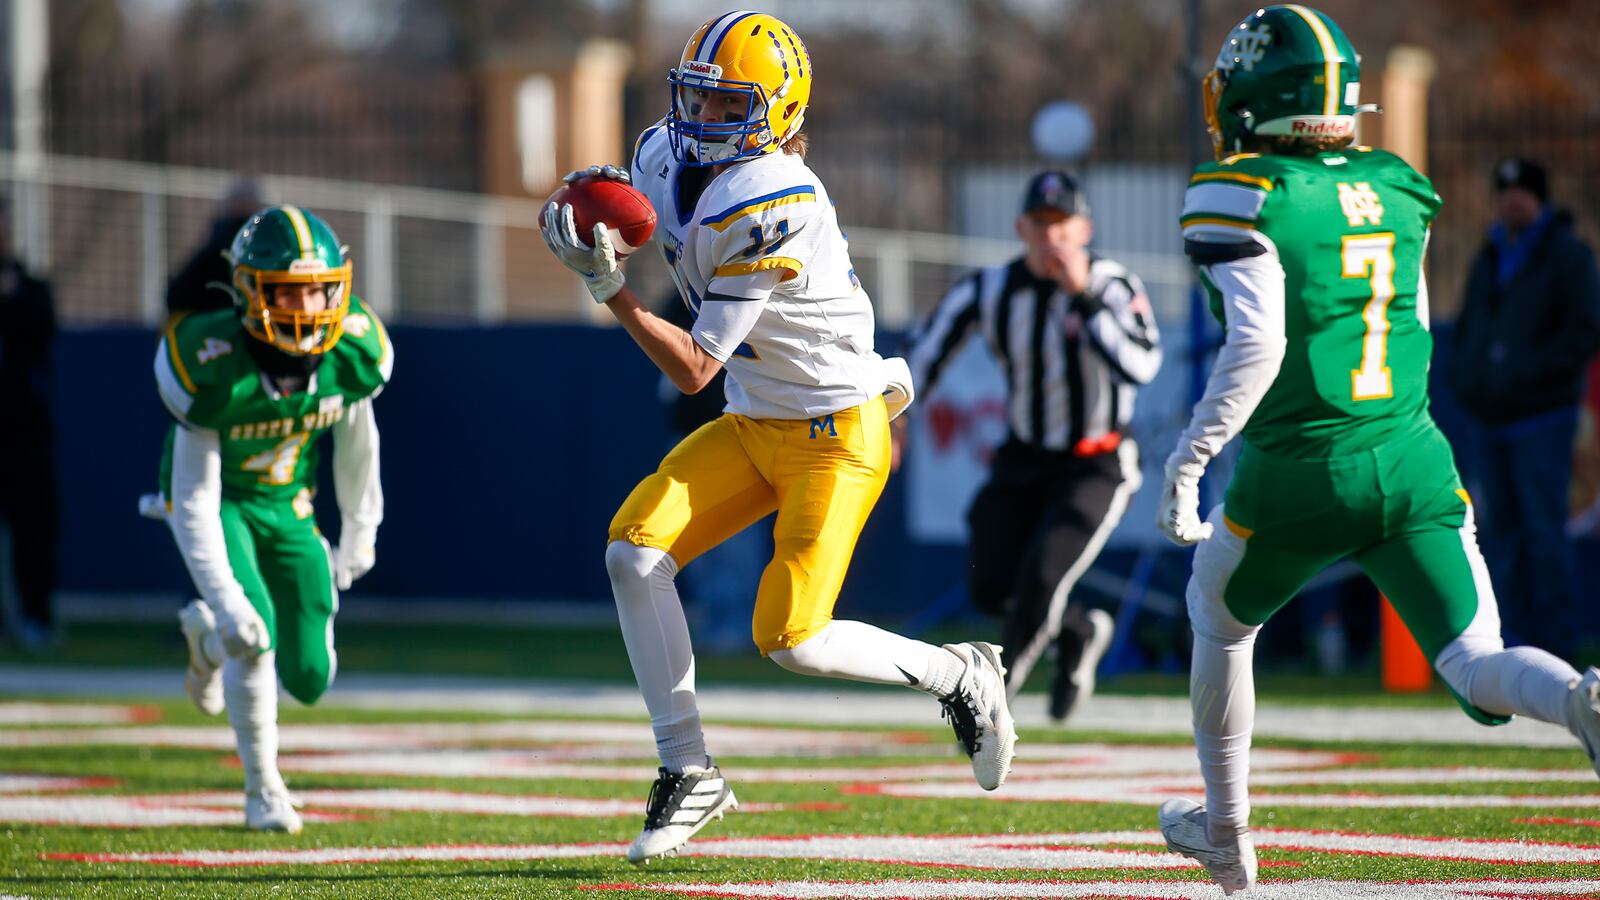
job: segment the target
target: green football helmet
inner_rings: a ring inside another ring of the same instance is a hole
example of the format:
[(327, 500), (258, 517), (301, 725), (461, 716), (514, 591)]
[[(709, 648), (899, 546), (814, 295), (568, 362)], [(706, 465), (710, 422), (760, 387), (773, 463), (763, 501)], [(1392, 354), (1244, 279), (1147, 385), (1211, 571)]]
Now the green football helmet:
[(1356, 113), (1376, 108), (1359, 104), (1359, 56), (1337, 24), (1325, 14), (1297, 3), (1260, 8), (1237, 25), (1224, 42), (1211, 72), (1205, 75), (1203, 97), (1206, 124), (1218, 159), (1241, 152), (1244, 138), (1251, 135), (1322, 137), (1354, 136)]
[[(349, 309), (352, 268), (336, 235), (322, 218), (293, 206), (268, 207), (254, 214), (237, 233), (227, 255), (231, 264), (233, 285), (243, 306), (242, 319), (248, 333), (289, 355), (310, 355), (328, 352), (342, 337), (344, 318)], [(325, 288), (326, 308), (314, 312), (274, 305), (273, 297), (278, 285), (321, 284)]]

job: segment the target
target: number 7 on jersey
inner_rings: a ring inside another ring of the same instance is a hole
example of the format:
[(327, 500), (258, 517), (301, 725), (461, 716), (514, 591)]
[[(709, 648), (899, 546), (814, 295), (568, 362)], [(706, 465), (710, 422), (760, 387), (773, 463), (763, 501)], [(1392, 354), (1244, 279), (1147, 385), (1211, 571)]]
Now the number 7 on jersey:
[(1360, 367), (1352, 371), (1352, 401), (1390, 398), (1393, 394), (1391, 371), (1386, 364), (1387, 339), (1390, 331), (1387, 308), (1394, 295), (1394, 232), (1344, 236), (1342, 248), (1342, 273), (1344, 278), (1364, 278), (1369, 282), (1370, 296), (1363, 309), (1364, 330)]

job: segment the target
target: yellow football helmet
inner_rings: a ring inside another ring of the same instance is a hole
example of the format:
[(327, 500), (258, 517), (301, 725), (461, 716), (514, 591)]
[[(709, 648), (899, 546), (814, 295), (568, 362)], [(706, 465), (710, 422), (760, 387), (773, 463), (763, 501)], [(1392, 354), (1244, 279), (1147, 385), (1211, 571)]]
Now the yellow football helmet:
[[(672, 101), (666, 123), (674, 157), (685, 165), (710, 166), (772, 152), (801, 130), (811, 91), (813, 69), (804, 45), (791, 28), (772, 15), (748, 11), (724, 13), (701, 26), (688, 41), (678, 65), (668, 72)], [(743, 95), (744, 117), (730, 116), (723, 122), (701, 122), (698, 114), (702, 99), (711, 91)]]

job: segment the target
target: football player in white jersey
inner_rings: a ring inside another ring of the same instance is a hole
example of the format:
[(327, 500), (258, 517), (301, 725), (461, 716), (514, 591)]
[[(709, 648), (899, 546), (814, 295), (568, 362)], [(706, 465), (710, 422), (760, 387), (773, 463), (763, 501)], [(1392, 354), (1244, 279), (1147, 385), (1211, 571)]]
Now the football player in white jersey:
[[(697, 28), (669, 77), (671, 109), (635, 143), (631, 180), (658, 210), (656, 239), (683, 299), (697, 315), (691, 332), (655, 317), (626, 287), (606, 225), (579, 235), (570, 205), (547, 205), (543, 231), (552, 251), (575, 271), (679, 390), (700, 390), (721, 367), (728, 369), (726, 413), (687, 437), (635, 488), (611, 522), (605, 558), (630, 659), (650, 713), (662, 766), (650, 796), (644, 830), (627, 853), (635, 863), (674, 852), (699, 829), (737, 804), (732, 791), (706, 752), (695, 696), (693, 654), (674, 580), (678, 570), (721, 541), (776, 510), (775, 552), (754, 599), (752, 638), (762, 653), (790, 671), (875, 683), (907, 685), (939, 698), (983, 788), (997, 788), (1008, 774), (1015, 738), (996, 647), (980, 642), (935, 647), (855, 621), (833, 620), (832, 613), (855, 543), (889, 473), (889, 421), (912, 397), (909, 373), (901, 359), (885, 360), (874, 352), (874, 310), (855, 276), (828, 192), (804, 162), (803, 122), (814, 74), (805, 47), (793, 30), (771, 15), (736, 10)], [(609, 166), (584, 173), (629, 180), (628, 172)]]

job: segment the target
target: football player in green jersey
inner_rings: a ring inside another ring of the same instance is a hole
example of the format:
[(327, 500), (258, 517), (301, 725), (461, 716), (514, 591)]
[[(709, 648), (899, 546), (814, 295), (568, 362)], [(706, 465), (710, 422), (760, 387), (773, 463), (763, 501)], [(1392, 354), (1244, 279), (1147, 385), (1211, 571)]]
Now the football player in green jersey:
[[(320, 218), (290, 205), (258, 211), (239, 231), (229, 251), (237, 308), (176, 317), (166, 328), (153, 361), (159, 394), (175, 421), (163, 457), (160, 482), (168, 523), (203, 601), (192, 602), (179, 616), (191, 652), (186, 686), (201, 711), (216, 715), (225, 705), (246, 774), (246, 824), (250, 829), (296, 832), (302, 826), (277, 767), (277, 682), (301, 703), (314, 703), (330, 685), (336, 669), (332, 625), (340, 591), (372, 567), (383, 506), (372, 401), (392, 374), (393, 351), (381, 321), (350, 292), (351, 266), (335, 234)], [(312, 504), (321, 435), (334, 434), (334, 481), (342, 522), (339, 548), (330, 548), (314, 523)]]
[[(1206, 788), (1206, 806), (1172, 799), (1159, 814), (1168, 846), (1203, 863), (1227, 894), (1250, 887), (1256, 877), (1246, 781), (1254, 711), (1252, 647), (1260, 626), (1323, 568), (1344, 557), (1355, 561), (1389, 597), (1467, 713), (1487, 725), (1521, 714), (1566, 727), (1579, 738), (1600, 771), (1600, 670), (1580, 674), (1564, 661), (1533, 647), (1504, 648), (1494, 596), (1476, 542), (1472, 507), (1457, 475), (1450, 447), (1428, 414), (1427, 375), (1431, 350), (1422, 259), (1440, 202), (1429, 181), (1391, 153), (1351, 145), (1359, 102), (1359, 57), (1332, 19), (1302, 5), (1258, 9), (1231, 32), (1205, 84), (1205, 113), (1219, 161), (1198, 167), (1187, 192), (1181, 221), (1187, 249), (1227, 336), (1189, 425), (1168, 460), (1158, 524), (1179, 545), (1199, 543), (1186, 596), (1195, 638), (1190, 683), (1195, 736)], [(1197, 485), (1209, 461), (1241, 431), (1245, 442), (1223, 503), (1199, 519)]]

